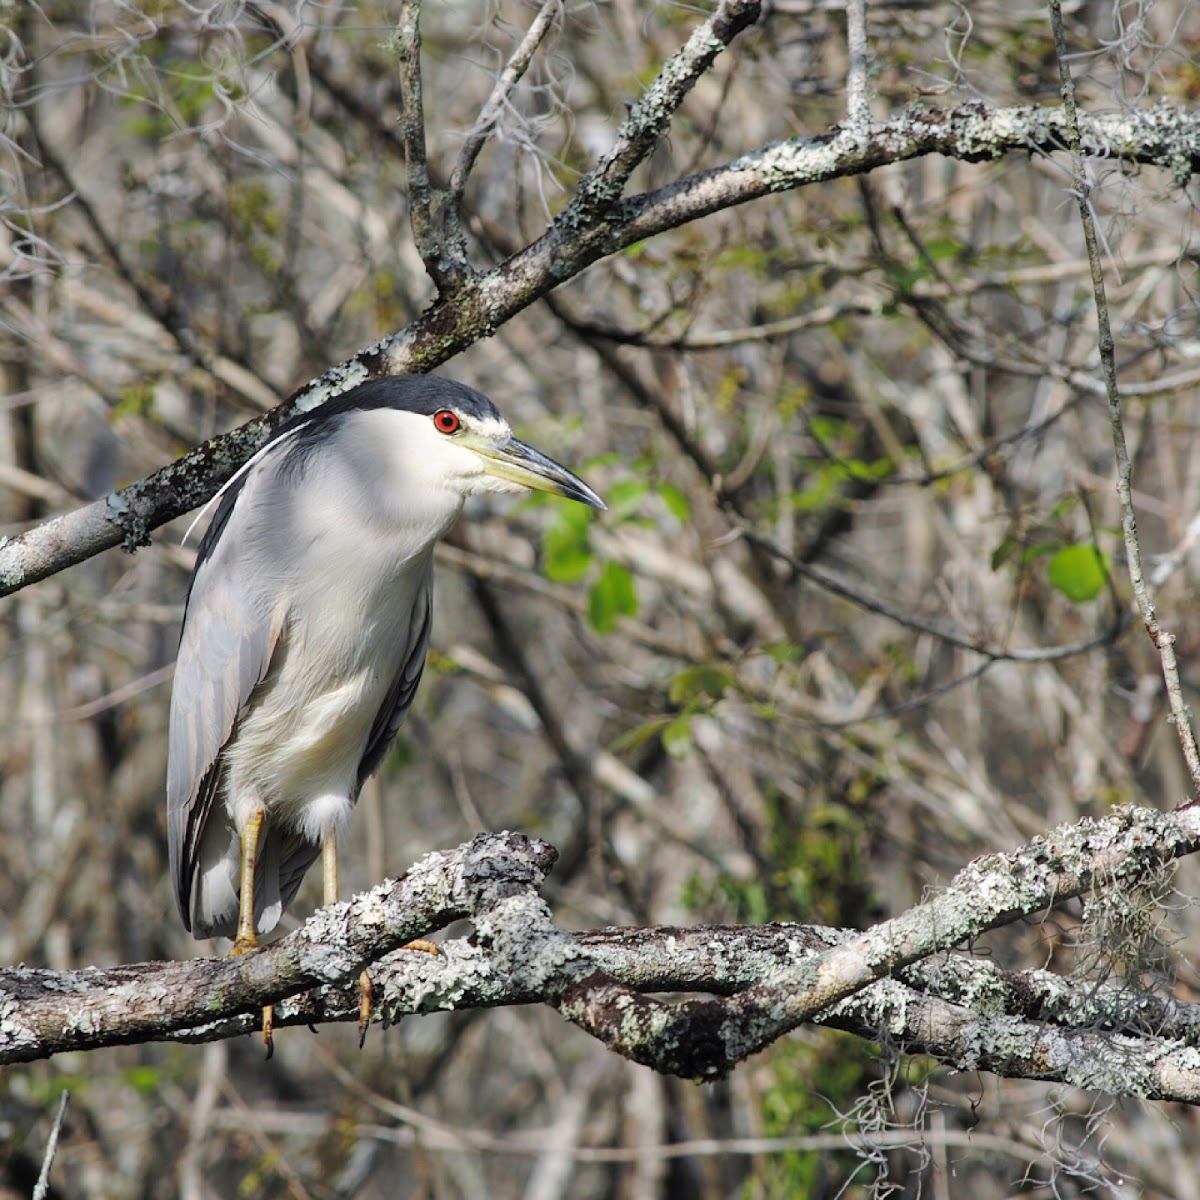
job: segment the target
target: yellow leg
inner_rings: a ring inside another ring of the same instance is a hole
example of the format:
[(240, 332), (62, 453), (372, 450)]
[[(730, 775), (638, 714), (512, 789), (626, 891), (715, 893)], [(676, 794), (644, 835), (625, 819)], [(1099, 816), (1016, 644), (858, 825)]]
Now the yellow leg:
[(243, 954), (257, 947), (258, 941), (255, 928), (254, 909), (255, 871), (260, 837), (265, 818), (265, 810), (259, 806), (247, 822), (241, 834), (241, 849), (239, 907), (239, 915), (233, 955)]
[[(337, 902), (339, 889), (336, 832), (331, 830), (326, 836), (322, 844), (323, 904), (328, 905)], [(369, 974), (364, 970), (360, 975), (358, 981), (360, 992), (359, 1021), (359, 1044), (361, 1050), (369, 1026), (372, 1004), (372, 986)]]
[(327, 906), (334, 903), (338, 900), (339, 883), (338, 872), (336, 831), (331, 830), (325, 837), (322, 844), (323, 896), (323, 904)]
[[(258, 807), (247, 823), (241, 834), (241, 846), (239, 916), (235, 941), (230, 956), (242, 955), (256, 948), (258, 941), (255, 925), (255, 903), (254, 899), (255, 871), (260, 838), (266, 815), (264, 808)], [(268, 1060), (273, 1053), (273, 1005), (263, 1007), (263, 1039)]]

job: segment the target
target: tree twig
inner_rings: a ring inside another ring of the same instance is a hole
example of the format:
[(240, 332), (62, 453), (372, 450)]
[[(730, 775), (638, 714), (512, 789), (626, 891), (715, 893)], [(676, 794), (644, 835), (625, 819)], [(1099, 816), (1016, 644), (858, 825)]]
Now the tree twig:
[(869, 127), (871, 119), (869, 85), (869, 50), (867, 28), (867, 0), (848, 0), (846, 6), (848, 58), (849, 62), (846, 87), (847, 105), (847, 125), (862, 129)]
[(47, 1143), (39, 1175), (32, 1193), (32, 1200), (44, 1200), (49, 1191), (49, 1174), (53, 1163), (70, 1093), (64, 1090), (61, 1096), (58, 1108)]
[(792, 571), (826, 591), (839, 596), (868, 611), (873, 612), (917, 633), (928, 635), (955, 647), (983, 656), (990, 661), (1043, 662), (1059, 661), (1087, 653), (1103, 645), (1112, 645), (1121, 635), (1129, 623), (1126, 614), (1118, 612), (1109, 628), (1092, 638), (1076, 642), (1044, 647), (1014, 648), (995, 645), (968, 636), (939, 621), (925, 619), (895, 606), (861, 588), (851, 586), (819, 566), (802, 561), (743, 523), (739, 528), (742, 536), (788, 566)]
[(1175, 636), (1161, 625), (1144, 575), (1132, 490), (1132, 468), (1125, 435), (1122, 406), (1100, 249), (1091, 199), (1092, 186), (1083, 159), (1084, 151), (1073, 78), (1070, 70), (1060, 0), (1049, 0), (1049, 10), (1062, 86), (1065, 132), (1072, 159), (1072, 190), (1078, 206), (1090, 270), (1098, 329), (1098, 348), (1107, 397), (1111, 432), (1117, 471), (1117, 484), (1128, 571), (1135, 597), (1145, 628), (1159, 653), (1172, 720), (1192, 782), (1193, 797), (1200, 795), (1200, 756), (1190, 718), (1190, 712), (1184, 699), (1174, 649)]
[(574, 196), (555, 224), (572, 229), (593, 224), (620, 198), (628, 178), (665, 133), (675, 112), (698, 79), (707, 71), (717, 57), (741, 31), (757, 20), (761, 8), (759, 0), (722, 0), (713, 16), (695, 29), (684, 44), (666, 63), (632, 107), (618, 131), (613, 145), (577, 186)]
[(436, 195), (430, 180), (427, 159), (421, 71), (420, 0), (402, 0), (395, 38), (401, 89), (400, 127), (405, 151), (410, 223), (416, 248), (431, 278), (443, 295), (455, 291), (469, 273), (464, 244), (450, 245), (438, 222), (438, 211), (444, 208), (444, 198)]
[(450, 175), (448, 189), (448, 213), (457, 213), (470, 173), (479, 154), (494, 129), (514, 89), (527, 71), (535, 53), (546, 37), (563, 9), (563, 0), (545, 0), (521, 42), (510, 57), (463, 145)]

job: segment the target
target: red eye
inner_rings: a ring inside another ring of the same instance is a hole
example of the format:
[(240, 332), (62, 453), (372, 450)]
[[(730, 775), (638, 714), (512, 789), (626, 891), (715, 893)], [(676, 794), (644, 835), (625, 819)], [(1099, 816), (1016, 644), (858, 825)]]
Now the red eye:
[(441, 410), (434, 414), (433, 419), (436, 429), (445, 434), (452, 434), (458, 431), (461, 425), (461, 420), (457, 413), (450, 410)]

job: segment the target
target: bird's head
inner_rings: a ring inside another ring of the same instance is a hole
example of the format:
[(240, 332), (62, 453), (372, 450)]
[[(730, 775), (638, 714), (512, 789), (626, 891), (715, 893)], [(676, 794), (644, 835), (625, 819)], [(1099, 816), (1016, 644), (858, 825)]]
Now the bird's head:
[(604, 510), (605, 502), (576, 474), (516, 437), (491, 400), (473, 388), (436, 376), (397, 376), (364, 383), (321, 406), (320, 426), (344, 411), (351, 418), (359, 461), (367, 462), (371, 452), (386, 457), (390, 477), (430, 490), (446, 489), (462, 499), (481, 492), (517, 493), (534, 490), (567, 497)]

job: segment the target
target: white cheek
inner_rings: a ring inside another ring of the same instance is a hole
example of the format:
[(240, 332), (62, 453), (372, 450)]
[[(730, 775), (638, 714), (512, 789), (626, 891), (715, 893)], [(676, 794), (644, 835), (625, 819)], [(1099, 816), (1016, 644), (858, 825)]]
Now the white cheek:
[(480, 490), (484, 464), (477, 453), (462, 444), (448, 440), (430, 456), (422, 468), (433, 486), (442, 485), (465, 497)]

